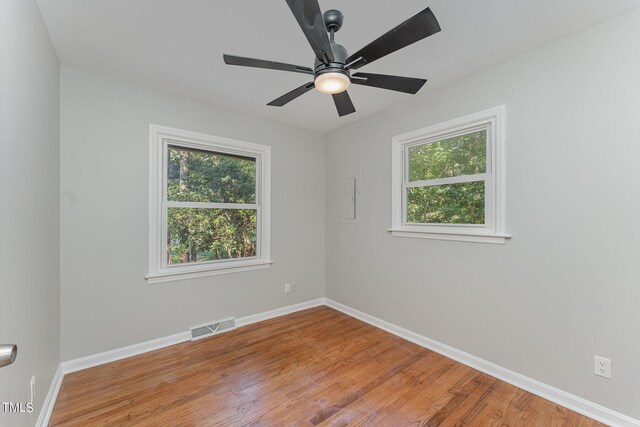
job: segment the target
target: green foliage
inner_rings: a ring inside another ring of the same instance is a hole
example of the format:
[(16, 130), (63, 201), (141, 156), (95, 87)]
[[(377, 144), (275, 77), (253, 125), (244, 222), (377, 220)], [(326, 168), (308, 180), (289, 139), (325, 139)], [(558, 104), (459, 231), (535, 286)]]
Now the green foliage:
[[(167, 257), (169, 264), (188, 263), (256, 256), (257, 228), (256, 209), (212, 209), (190, 208), (168, 208), (168, 230)], [(192, 202), (254, 204), (256, 199), (256, 165), (253, 159), (174, 147), (169, 147), (167, 198), (169, 201)]]
[(169, 236), (168, 249), (170, 253), (170, 263), (199, 262), (256, 256), (256, 210), (214, 209), (168, 208), (168, 232)]
[(168, 182), (167, 195), (169, 201), (228, 203), (242, 203), (251, 204), (255, 203), (256, 175), (256, 165), (255, 160), (241, 157), (236, 157), (209, 152), (169, 147)]
[[(484, 180), (471, 182), (409, 188), (407, 192), (407, 223), (460, 224), (484, 224), (485, 192)], [(486, 172), (486, 129), (471, 133), (409, 148), (409, 182), (447, 178), (459, 176), (482, 174)]]
[(409, 188), (407, 198), (408, 203), (407, 210), (407, 219), (409, 223), (461, 224), (484, 224), (485, 186), (483, 181), (462, 183), (425, 187)]
[(458, 176), (486, 173), (486, 130), (479, 131), (409, 148), (409, 181), (427, 180)]

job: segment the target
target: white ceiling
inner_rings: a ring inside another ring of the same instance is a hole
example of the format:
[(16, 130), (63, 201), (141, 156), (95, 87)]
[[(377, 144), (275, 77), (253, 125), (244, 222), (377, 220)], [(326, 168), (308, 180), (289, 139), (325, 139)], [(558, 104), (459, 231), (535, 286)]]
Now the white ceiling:
[[(224, 53), (313, 67), (313, 53), (284, 0), (256, 0), (249, 2), (224, 0), (37, 0), (62, 64), (119, 78), (307, 129), (327, 132), (407, 100), (410, 95), (366, 87), (352, 86), (350, 93), (357, 110), (355, 114), (339, 119), (330, 96), (313, 91), (281, 108), (269, 107), (265, 104), (309, 80), (310, 75), (227, 66), (221, 60)], [(336, 35), (336, 41), (342, 44), (352, 53), (428, 5), (441, 23), (442, 32), (380, 60), (359, 71), (429, 78), (425, 92), (579, 30), (603, 21), (639, 6), (640, 0), (407, 0), (395, 2), (379, 0), (320, 0), (321, 9), (338, 8), (345, 14), (344, 28)]]

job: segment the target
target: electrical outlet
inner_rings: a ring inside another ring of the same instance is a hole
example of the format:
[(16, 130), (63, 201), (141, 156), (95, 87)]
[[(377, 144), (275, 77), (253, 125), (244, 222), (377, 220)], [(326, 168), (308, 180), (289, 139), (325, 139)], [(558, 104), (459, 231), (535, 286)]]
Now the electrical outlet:
[(30, 402), (33, 403), (35, 398), (35, 391), (36, 379), (35, 375), (31, 377), (30, 386), (31, 398)]
[(295, 292), (296, 290), (296, 284), (292, 282), (291, 284), (290, 282), (290, 292)]
[(286, 293), (290, 293), (291, 291), (291, 284), (289, 283), (285, 283), (284, 288), (284, 292)]
[(602, 357), (594, 356), (594, 374), (606, 378), (611, 379), (611, 360)]

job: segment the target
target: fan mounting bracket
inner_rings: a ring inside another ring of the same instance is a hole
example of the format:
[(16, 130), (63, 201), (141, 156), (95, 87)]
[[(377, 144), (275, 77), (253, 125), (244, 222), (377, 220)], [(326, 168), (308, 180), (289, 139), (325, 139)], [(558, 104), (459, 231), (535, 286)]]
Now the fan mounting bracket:
[(339, 10), (333, 9), (324, 12), (323, 17), (326, 28), (329, 33), (334, 32), (332, 33), (338, 32), (341, 28), (343, 24), (344, 18), (343, 14)]

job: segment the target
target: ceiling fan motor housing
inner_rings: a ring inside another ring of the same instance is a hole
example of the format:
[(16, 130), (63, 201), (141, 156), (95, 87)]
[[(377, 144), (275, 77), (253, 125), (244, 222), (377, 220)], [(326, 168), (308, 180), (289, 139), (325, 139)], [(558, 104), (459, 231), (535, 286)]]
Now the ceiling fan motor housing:
[(345, 68), (346, 60), (348, 56), (347, 50), (341, 45), (332, 41), (331, 46), (334, 58), (334, 62), (327, 65), (320, 61), (316, 58), (314, 63), (314, 67), (315, 77), (317, 78), (318, 75), (330, 72), (336, 72), (344, 74), (348, 76), (351, 74)]

